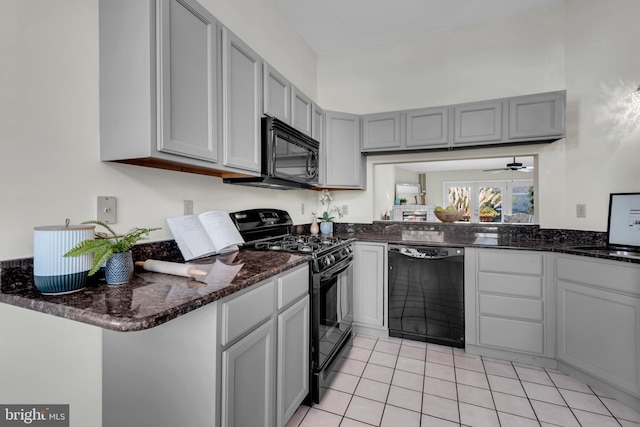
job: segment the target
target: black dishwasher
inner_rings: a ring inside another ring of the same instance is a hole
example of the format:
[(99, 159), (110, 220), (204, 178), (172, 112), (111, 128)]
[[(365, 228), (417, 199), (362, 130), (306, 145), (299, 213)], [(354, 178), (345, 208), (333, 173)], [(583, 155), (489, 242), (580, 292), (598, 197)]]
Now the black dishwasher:
[(402, 245), (389, 245), (388, 260), (389, 269), (388, 280), (389, 297), (388, 301), (389, 329), (390, 336), (430, 342), (455, 347), (464, 347), (464, 248), (414, 246)]

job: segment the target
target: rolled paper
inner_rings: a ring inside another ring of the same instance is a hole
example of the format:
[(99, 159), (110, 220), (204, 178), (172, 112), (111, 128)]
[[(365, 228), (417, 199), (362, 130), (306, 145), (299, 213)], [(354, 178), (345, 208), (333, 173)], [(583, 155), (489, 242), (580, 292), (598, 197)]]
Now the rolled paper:
[(206, 271), (187, 264), (155, 260), (148, 260), (136, 262), (136, 265), (143, 267), (145, 270), (155, 272), (180, 276), (187, 277), (200, 276), (204, 276), (209, 273)]

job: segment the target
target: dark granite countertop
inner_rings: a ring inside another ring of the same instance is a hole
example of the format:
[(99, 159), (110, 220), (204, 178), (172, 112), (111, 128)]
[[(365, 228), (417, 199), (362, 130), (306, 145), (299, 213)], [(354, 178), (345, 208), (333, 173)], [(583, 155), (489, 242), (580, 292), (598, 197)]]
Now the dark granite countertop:
[(640, 253), (626, 253), (611, 251), (605, 247), (605, 233), (587, 232), (576, 230), (558, 230), (540, 229), (535, 225), (447, 224), (414, 223), (381, 221), (374, 221), (372, 225), (354, 227), (348, 224), (337, 227), (336, 237), (353, 238), (358, 241), (380, 242), (384, 243), (433, 246), (470, 247), (523, 250), (535, 250), (569, 254), (640, 264)]
[(237, 252), (195, 261), (199, 269), (208, 270), (209, 274), (201, 281), (183, 277), (144, 271), (137, 266), (131, 283), (119, 286), (109, 286), (96, 281), (80, 291), (64, 295), (42, 295), (33, 285), (32, 260), (5, 261), (0, 263), (0, 302), (65, 318), (116, 331), (134, 331), (152, 328), (298, 265), (308, 262), (308, 256), (277, 252), (262, 252), (243, 249)]
[[(74, 294), (54, 296), (42, 295), (33, 285), (33, 259), (0, 261), (0, 303), (5, 303), (117, 331), (135, 331), (154, 327), (308, 261), (308, 256), (277, 252), (266, 252), (243, 249), (232, 254), (212, 257), (194, 262), (201, 269), (209, 269), (210, 273), (203, 282), (181, 277), (137, 270), (131, 283), (116, 287), (95, 283)], [(604, 245), (605, 233), (571, 230), (541, 229), (537, 226), (450, 224), (411, 224), (399, 222), (380, 221), (369, 224), (335, 223), (335, 236), (349, 238), (361, 241), (403, 244), (547, 251), (640, 264), (640, 254), (611, 253)], [(134, 260), (154, 259), (180, 261), (181, 256), (173, 240), (136, 245), (134, 249)], [(295, 231), (300, 234), (307, 232), (308, 226), (298, 226)]]

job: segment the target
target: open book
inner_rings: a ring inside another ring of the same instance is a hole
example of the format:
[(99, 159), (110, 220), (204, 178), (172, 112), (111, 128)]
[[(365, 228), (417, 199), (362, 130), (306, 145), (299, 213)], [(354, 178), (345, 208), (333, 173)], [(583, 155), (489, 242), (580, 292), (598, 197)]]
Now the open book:
[(208, 211), (198, 215), (194, 215), (166, 218), (167, 224), (172, 233), (185, 261), (231, 251), (238, 250), (238, 245), (244, 243), (243, 239), (228, 213), (223, 211)]

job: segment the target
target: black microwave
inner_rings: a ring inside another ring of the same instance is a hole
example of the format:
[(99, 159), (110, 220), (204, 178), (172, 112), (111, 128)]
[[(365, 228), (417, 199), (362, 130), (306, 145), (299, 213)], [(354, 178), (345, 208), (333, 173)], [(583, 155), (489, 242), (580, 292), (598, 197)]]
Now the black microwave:
[(280, 189), (310, 189), (318, 185), (319, 160), (319, 142), (301, 132), (284, 122), (272, 116), (264, 116), (262, 122), (261, 176), (255, 177), (224, 178), (223, 182), (228, 183)]

